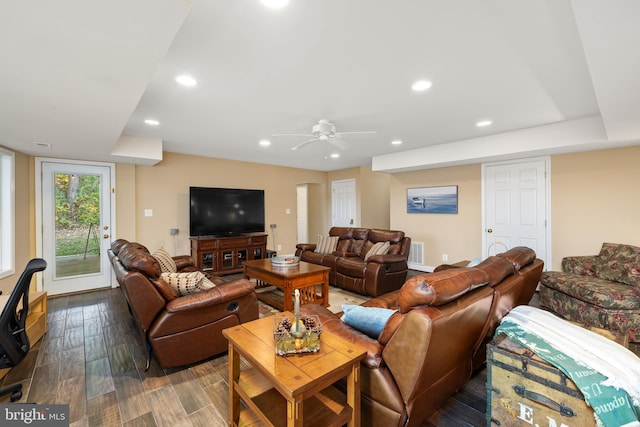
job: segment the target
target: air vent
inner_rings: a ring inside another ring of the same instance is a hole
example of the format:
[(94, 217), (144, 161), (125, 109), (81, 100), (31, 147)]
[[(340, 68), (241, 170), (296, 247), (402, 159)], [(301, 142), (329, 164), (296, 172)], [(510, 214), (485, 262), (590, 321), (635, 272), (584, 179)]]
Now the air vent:
[(408, 260), (408, 264), (424, 265), (424, 242), (412, 242), (410, 248)]
[(34, 145), (38, 148), (47, 149), (51, 149), (51, 145), (50, 143), (40, 142), (34, 142)]

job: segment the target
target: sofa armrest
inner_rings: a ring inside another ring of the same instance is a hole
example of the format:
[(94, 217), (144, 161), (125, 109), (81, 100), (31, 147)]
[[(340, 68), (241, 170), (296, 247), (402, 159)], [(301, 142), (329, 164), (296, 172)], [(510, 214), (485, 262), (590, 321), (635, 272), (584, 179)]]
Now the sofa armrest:
[(316, 247), (316, 244), (310, 243), (300, 243), (296, 245), (296, 248), (302, 251), (314, 251)]
[(320, 319), (323, 330), (327, 330), (336, 335), (346, 340), (357, 344), (367, 351), (367, 356), (361, 362), (371, 369), (379, 368), (383, 363), (382, 356), (383, 347), (377, 340), (372, 338), (344, 323), (338, 315), (331, 312), (322, 306), (314, 304), (306, 304), (300, 307), (301, 316), (317, 315)]
[(588, 256), (570, 256), (562, 258), (562, 272), (569, 273), (584, 276), (596, 276), (596, 264), (599, 257), (594, 255), (590, 255)]
[(176, 256), (172, 257), (175, 263), (176, 263), (177, 271), (184, 271), (187, 269), (192, 268), (196, 268), (196, 264), (195, 261), (192, 256), (188, 255), (178, 255), (180, 256)]
[(183, 312), (200, 309), (226, 303), (234, 299), (239, 298), (254, 292), (254, 285), (246, 279), (239, 279), (218, 285), (211, 289), (183, 296), (175, 299), (167, 303), (166, 310), (171, 313)]

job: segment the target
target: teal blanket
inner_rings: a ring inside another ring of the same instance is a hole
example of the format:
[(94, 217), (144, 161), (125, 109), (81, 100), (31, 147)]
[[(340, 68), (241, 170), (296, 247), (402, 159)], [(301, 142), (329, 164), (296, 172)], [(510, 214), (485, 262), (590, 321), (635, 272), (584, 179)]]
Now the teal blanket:
[[(562, 371), (581, 390), (587, 404), (593, 408), (597, 426), (616, 427), (640, 427), (640, 404), (638, 397), (638, 376), (634, 377), (640, 370), (640, 358), (636, 361), (625, 352), (631, 353), (611, 340), (611, 350), (607, 349), (608, 344), (600, 342), (605, 339), (592, 332), (571, 324), (547, 312), (527, 306), (517, 307), (504, 318), (495, 335), (502, 333), (521, 345), (529, 349), (541, 358)], [(610, 378), (599, 371), (608, 372), (610, 377), (619, 367), (614, 367), (620, 363), (631, 364), (627, 373), (620, 374), (626, 378)], [(596, 356), (590, 354), (594, 348), (590, 343), (590, 338), (597, 343), (596, 349), (607, 354)], [(613, 360), (601, 363), (604, 358), (612, 358)], [(585, 348), (576, 348), (582, 344)]]

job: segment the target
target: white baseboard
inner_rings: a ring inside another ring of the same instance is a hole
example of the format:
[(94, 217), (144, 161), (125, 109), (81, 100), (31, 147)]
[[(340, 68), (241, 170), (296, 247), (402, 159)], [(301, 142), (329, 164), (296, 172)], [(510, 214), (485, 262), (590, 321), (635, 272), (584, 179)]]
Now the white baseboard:
[(435, 267), (423, 265), (423, 264), (408, 263), (408, 265), (409, 269), (427, 272), (433, 272), (433, 271)]

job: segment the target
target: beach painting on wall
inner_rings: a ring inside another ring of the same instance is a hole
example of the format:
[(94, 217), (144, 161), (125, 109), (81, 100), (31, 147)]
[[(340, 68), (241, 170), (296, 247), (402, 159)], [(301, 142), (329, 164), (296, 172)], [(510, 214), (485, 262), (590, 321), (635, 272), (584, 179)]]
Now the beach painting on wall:
[(454, 214), (458, 214), (458, 204), (457, 185), (450, 186), (429, 187), (415, 188), (407, 188), (407, 213), (433, 213)]

